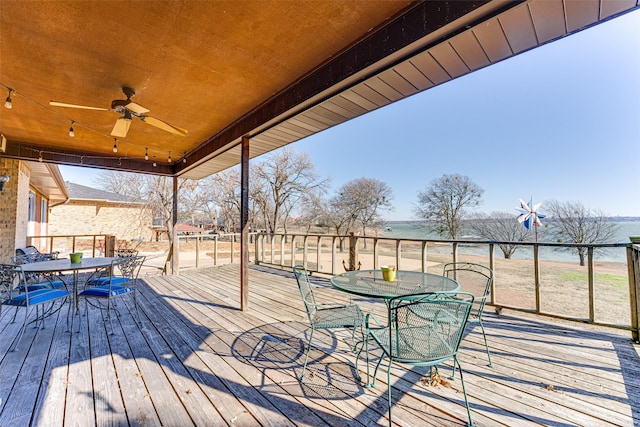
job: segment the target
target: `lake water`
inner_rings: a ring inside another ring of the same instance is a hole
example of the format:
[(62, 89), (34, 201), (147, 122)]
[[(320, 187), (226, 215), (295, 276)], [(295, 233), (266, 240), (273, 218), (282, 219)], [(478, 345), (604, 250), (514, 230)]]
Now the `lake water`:
[[(443, 239), (431, 231), (423, 225), (417, 222), (391, 222), (384, 225), (392, 230), (383, 231), (380, 235), (384, 237), (407, 239)], [(629, 243), (629, 236), (640, 236), (640, 218), (632, 220), (618, 221), (613, 221), (616, 225), (616, 230), (614, 239), (608, 243)], [(578, 260), (578, 256), (576, 250), (559, 250), (551, 248), (541, 248), (540, 255), (542, 259), (547, 259), (572, 262)], [(595, 260), (602, 261), (626, 262), (626, 252), (625, 248), (607, 248), (595, 252)], [(463, 253), (483, 255), (487, 255), (487, 248), (485, 244), (477, 247), (473, 246), (465, 246), (459, 247), (459, 251)], [(517, 250), (512, 258), (527, 259), (532, 257), (532, 248), (522, 247)], [(473, 235), (473, 232), (462, 230), (461, 236)], [(495, 252), (496, 256), (502, 256), (502, 252), (496, 247)]]

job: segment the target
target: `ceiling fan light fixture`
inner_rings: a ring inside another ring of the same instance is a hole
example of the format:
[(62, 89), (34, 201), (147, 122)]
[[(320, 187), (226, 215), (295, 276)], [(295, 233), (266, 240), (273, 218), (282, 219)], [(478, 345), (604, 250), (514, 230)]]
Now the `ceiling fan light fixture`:
[(12, 109), (12, 103), (11, 94), (13, 90), (12, 88), (8, 88), (8, 95), (5, 101), (4, 106), (4, 107), (8, 109)]

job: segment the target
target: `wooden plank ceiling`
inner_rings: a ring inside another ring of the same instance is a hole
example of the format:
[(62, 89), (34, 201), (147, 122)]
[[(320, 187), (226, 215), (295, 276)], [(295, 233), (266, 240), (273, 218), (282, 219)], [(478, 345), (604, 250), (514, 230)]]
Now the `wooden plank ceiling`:
[[(639, 7), (637, 0), (431, 1), (427, 2), (387, 1), (350, 2), (338, 1), (287, 1), (207, 2), (183, 1), (41, 2), (0, 2), (0, 84), (11, 91), (13, 109), (0, 109), (0, 131), (7, 139), (7, 149), (0, 156), (103, 168), (200, 178), (239, 164), (241, 137), (251, 137), (250, 156), (258, 156), (376, 109)], [(152, 111), (144, 114), (189, 131), (182, 137), (134, 118), (125, 138), (110, 135), (119, 114), (115, 112), (51, 106), (50, 101), (111, 109), (113, 99), (124, 99), (123, 86), (136, 89), (135, 103)], [(74, 138), (67, 132), (74, 126)]]

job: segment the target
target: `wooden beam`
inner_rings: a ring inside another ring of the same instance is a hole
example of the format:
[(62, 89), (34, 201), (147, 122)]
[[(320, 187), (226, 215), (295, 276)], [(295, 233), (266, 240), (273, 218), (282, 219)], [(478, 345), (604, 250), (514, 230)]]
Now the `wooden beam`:
[(240, 273), (240, 294), (241, 302), (240, 304), (242, 312), (248, 310), (248, 297), (249, 293), (248, 282), (249, 242), (248, 223), (249, 187), (249, 138), (245, 136), (242, 139), (241, 162), (241, 185), (240, 224), (241, 228)]

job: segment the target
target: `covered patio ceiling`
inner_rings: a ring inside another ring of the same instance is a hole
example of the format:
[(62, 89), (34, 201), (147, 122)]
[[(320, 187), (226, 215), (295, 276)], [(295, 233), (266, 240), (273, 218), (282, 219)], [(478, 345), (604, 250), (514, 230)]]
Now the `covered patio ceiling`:
[[(12, 109), (0, 108), (0, 131), (7, 141), (2, 157), (192, 178), (201, 178), (239, 164), (241, 137), (250, 137), (250, 157), (258, 156), (396, 101), (640, 7), (637, 0), (441, 1), (212, 1), (177, 0), (173, 1), (0, 1), (0, 81), (3, 98), (10, 94)], [(126, 100), (122, 87), (135, 89), (132, 107), (146, 122), (134, 116), (126, 136), (112, 136), (115, 123), (125, 112), (111, 100)], [(50, 101), (103, 109), (82, 109), (51, 105)], [(73, 126), (75, 137), (68, 136)]]

